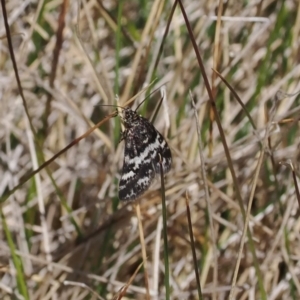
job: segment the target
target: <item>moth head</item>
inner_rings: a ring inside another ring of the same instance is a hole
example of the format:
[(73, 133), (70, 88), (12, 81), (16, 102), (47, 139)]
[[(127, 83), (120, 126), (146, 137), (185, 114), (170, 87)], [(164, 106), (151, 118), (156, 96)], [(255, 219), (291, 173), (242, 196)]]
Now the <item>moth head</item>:
[(123, 120), (125, 127), (131, 127), (136, 123), (138, 122), (138, 118), (139, 118), (138, 114), (134, 111), (127, 107), (127, 108), (124, 109), (122, 113), (123, 113)]

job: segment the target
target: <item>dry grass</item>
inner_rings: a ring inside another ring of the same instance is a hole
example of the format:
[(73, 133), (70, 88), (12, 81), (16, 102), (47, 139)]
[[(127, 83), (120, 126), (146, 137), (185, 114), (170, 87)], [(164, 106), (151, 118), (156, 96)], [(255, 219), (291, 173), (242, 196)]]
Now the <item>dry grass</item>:
[[(205, 299), (300, 299), (300, 235), (299, 208), (292, 168), (298, 172), (299, 148), (298, 120), (299, 110), (299, 97), (280, 94), (276, 102), (276, 92), (280, 89), (288, 93), (299, 91), (300, 59), (300, 5), (298, 1), (232, 1), (220, 8), (218, 1), (183, 1), (206, 72), (201, 71), (181, 9), (177, 5), (161, 53), (160, 49), (173, 1), (103, 1), (83, 0), (79, 10), (77, 1), (1, 1), (6, 4), (12, 43), (25, 101), (23, 102), (10, 55), (3, 18), (0, 23), (0, 104), (0, 159), (1, 229), (0, 255), (1, 270), (0, 293), (2, 299), (146, 299), (145, 274), (149, 277), (149, 299), (166, 299), (162, 210), (159, 179), (141, 199), (140, 206), (147, 258), (147, 264), (135, 273), (143, 260), (135, 205), (118, 203), (118, 181), (122, 165), (123, 143), (119, 144), (120, 122), (117, 118), (111, 119), (77, 144), (74, 140), (114, 110), (97, 104), (113, 104), (118, 93), (121, 105), (156, 78), (152, 91), (165, 85), (168, 106), (162, 105), (154, 126), (167, 138), (173, 154), (173, 168), (166, 178), (165, 187), (168, 221), (167, 233), (171, 299), (198, 299), (192, 249), (198, 260), (201, 288)], [(73, 141), (74, 145), (37, 174), (27, 177), (30, 173)], [(157, 92), (139, 110), (149, 119), (161, 95)], [(246, 111), (212, 69), (218, 70), (241, 99)], [(191, 246), (186, 208), (186, 196), (188, 200), (195, 243)], [(206, 75), (211, 85), (210, 97), (203, 79)], [(195, 120), (191, 97), (195, 102), (199, 122)], [(212, 98), (219, 116), (213, 119)], [(218, 8), (223, 10), (223, 19), (217, 18)], [(8, 197), (10, 190), (27, 180)]]

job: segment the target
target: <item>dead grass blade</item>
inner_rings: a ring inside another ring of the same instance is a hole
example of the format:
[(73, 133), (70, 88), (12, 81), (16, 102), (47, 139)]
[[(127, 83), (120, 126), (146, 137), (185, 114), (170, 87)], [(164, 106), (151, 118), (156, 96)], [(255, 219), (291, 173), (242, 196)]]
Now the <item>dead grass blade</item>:
[(114, 296), (113, 300), (121, 300), (125, 295), (128, 288), (131, 284), (136, 276), (138, 272), (142, 266), (143, 264), (141, 263), (135, 271), (133, 275), (132, 275), (130, 279), (125, 286), (121, 288), (119, 292)]
[(299, 206), (298, 210), (300, 210), (300, 193), (298, 184), (297, 177), (294, 166), (291, 160), (286, 161), (288, 162), (280, 162), (281, 165), (285, 165), (289, 167), (292, 172), (292, 175), (295, 188), (296, 197), (298, 202), (298, 206)]
[(97, 294), (94, 290), (84, 283), (72, 281), (65, 280), (63, 283), (65, 286), (76, 286), (87, 290), (97, 298), (97, 299), (104, 300), (101, 296)]
[[(201, 131), (199, 125), (199, 121), (194, 100), (190, 90), (190, 96), (192, 104), (194, 110), (194, 114), (196, 122), (197, 133), (198, 137), (198, 145), (201, 164), (201, 175), (203, 182), (205, 195), (206, 207), (207, 207), (209, 223), (211, 240), (211, 245), (213, 249), (214, 274), (213, 275), (214, 280), (213, 281), (213, 299), (216, 299), (217, 296), (215, 292), (217, 288), (218, 282), (217, 280), (218, 276), (218, 256), (217, 247), (216, 243), (217, 243), (215, 235), (215, 231), (213, 223), (213, 211), (211, 206), (209, 192), (207, 182), (207, 178), (205, 168), (205, 158), (204, 158), (202, 142), (201, 137)], [(199, 286), (198, 289), (199, 291)]]

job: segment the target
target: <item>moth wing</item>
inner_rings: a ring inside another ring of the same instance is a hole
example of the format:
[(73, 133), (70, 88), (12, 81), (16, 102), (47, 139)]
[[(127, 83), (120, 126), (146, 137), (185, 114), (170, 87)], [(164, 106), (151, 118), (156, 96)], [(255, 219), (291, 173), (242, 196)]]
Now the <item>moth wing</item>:
[(160, 159), (159, 154), (160, 154), (162, 162), (163, 172), (165, 174), (170, 171), (171, 168), (172, 158), (171, 152), (169, 147), (166, 141), (162, 135), (157, 131), (156, 130), (157, 134), (156, 141), (154, 144), (155, 145), (153, 150), (153, 161), (155, 168), (156, 173), (160, 175)]
[(148, 189), (152, 183), (155, 176), (155, 171), (152, 162), (142, 164), (137, 170), (133, 169), (132, 165), (126, 164), (124, 159), (123, 171), (122, 169), (122, 174), (119, 185), (119, 199), (127, 201), (136, 199)]
[(163, 136), (156, 130), (154, 126), (141, 116), (139, 125), (130, 128), (126, 130), (126, 134), (123, 166), (122, 173), (119, 185), (119, 200), (133, 200), (145, 192), (151, 185), (156, 174), (160, 173), (159, 153), (162, 158), (162, 164), (164, 173), (166, 173), (170, 170), (172, 158), (171, 157), (171, 152)]

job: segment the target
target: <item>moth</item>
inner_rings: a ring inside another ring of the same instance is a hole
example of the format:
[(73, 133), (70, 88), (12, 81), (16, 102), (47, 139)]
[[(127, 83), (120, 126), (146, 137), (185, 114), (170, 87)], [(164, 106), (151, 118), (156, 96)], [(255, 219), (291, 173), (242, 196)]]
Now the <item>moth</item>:
[(126, 201), (135, 200), (149, 188), (157, 174), (160, 174), (160, 159), (159, 155), (161, 156), (163, 172), (165, 175), (171, 168), (172, 158), (170, 149), (165, 139), (148, 120), (138, 114), (134, 111), (127, 107), (123, 109), (123, 121), (125, 129), (122, 133), (121, 140), (125, 140), (125, 145), (123, 167), (119, 184), (119, 199)]

